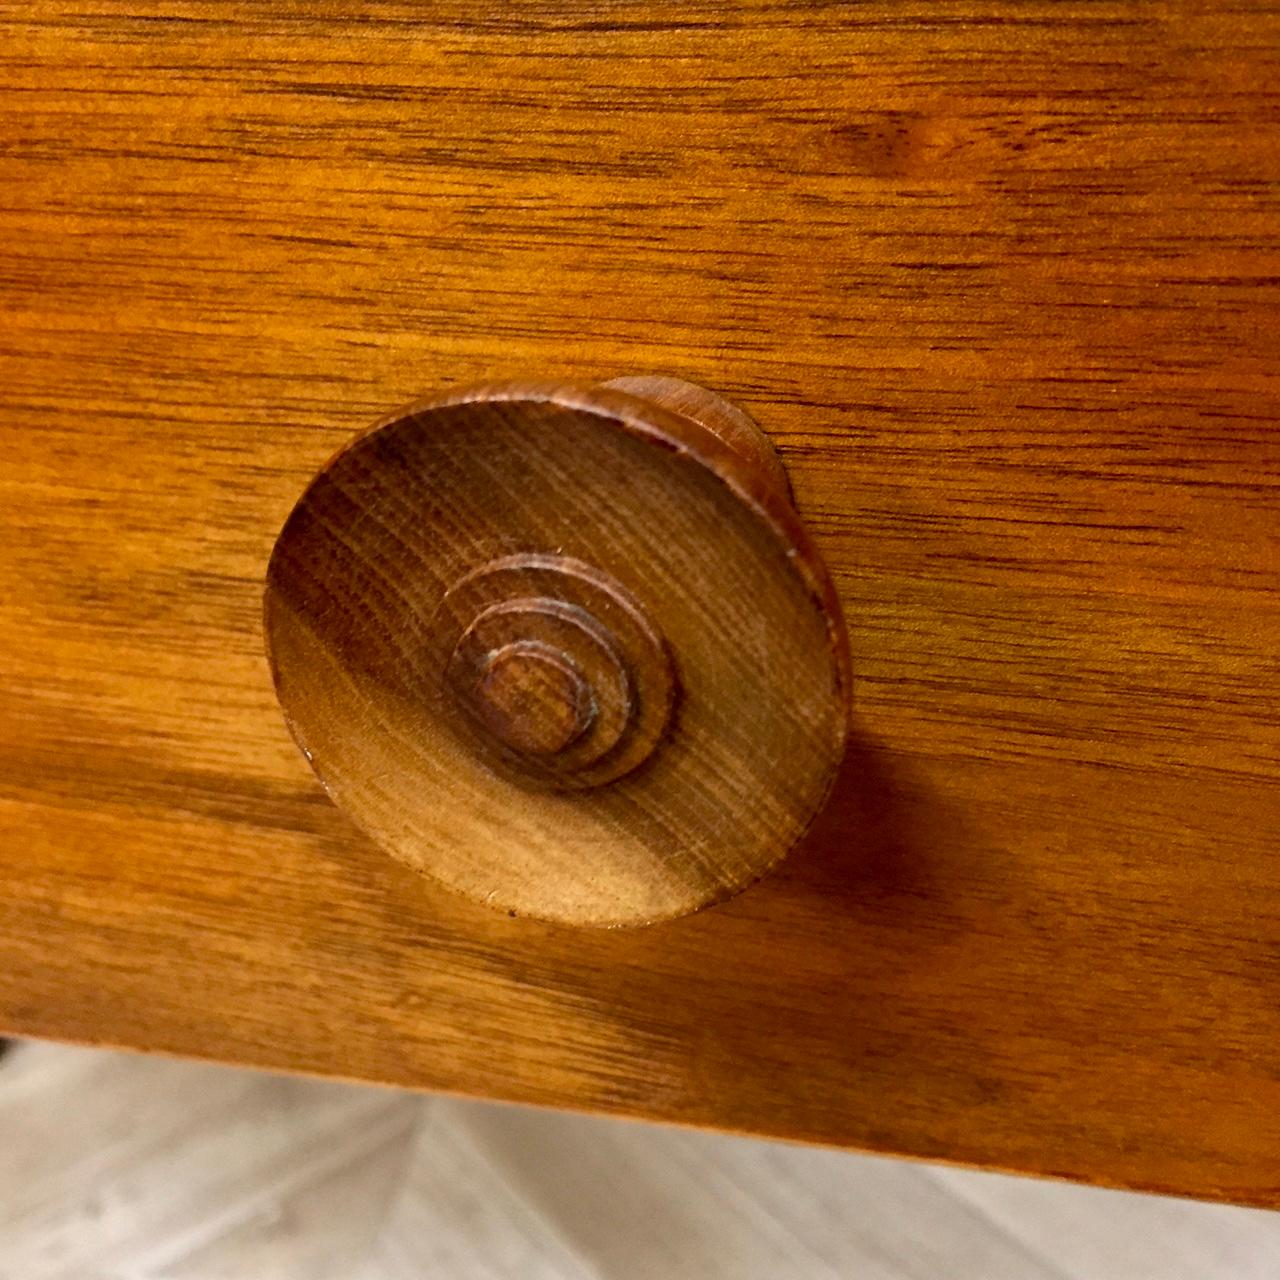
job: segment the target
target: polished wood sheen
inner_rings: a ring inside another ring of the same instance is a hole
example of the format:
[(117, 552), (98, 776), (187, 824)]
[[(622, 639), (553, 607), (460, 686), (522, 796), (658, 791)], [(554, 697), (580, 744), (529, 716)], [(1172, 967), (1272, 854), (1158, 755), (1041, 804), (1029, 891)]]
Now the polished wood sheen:
[(391, 854), (478, 902), (515, 915), (593, 926), (640, 925), (684, 915), (740, 892), (775, 865), (803, 837), (831, 793), (848, 735), (850, 678), (847, 634), (832, 581), (794, 511), (782, 467), (763, 433), (740, 411), (705, 389), (676, 380), (642, 376), (595, 387), (531, 382), (484, 384), (409, 407), (354, 440), (324, 467), (292, 510), (268, 563), (264, 623), (274, 683), (293, 735), (332, 798)]
[[(566, 0), (289, 5), (161, 0), (42, 0), (1, 8), (0, 616), (0, 1023), (7, 1029), (670, 1120), (1155, 1189), (1280, 1205), (1280, 601), (1280, 394), (1275, 341), (1280, 298), (1280, 18), (1264, 3), (570, 3)], [(724, 906), (647, 930), (586, 931), (503, 916), (436, 888), (386, 856), (322, 796), (282, 723), (262, 648), (261, 589), (271, 547), (297, 497), (334, 450), (390, 406), (476, 379), (523, 376), (589, 382), (646, 373), (680, 376), (720, 392), (767, 426), (845, 606), (855, 683), (852, 745), (827, 814), (775, 872)]]

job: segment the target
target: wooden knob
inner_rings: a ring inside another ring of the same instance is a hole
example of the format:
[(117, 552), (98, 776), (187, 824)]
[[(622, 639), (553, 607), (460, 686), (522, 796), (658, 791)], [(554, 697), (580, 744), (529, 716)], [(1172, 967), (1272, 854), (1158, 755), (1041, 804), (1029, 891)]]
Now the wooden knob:
[(831, 581), (794, 511), (784, 470), (766, 438), (745, 414), (711, 392), (678, 380), (644, 377), (588, 387), (520, 382), (467, 389), (406, 409), (352, 441), (311, 483), (284, 526), (269, 563), (265, 607), (267, 645), (278, 695), (293, 734), (332, 798), (388, 852), (464, 895), (513, 913), (585, 925), (639, 924), (684, 914), (739, 892), (788, 853), (824, 804), (845, 747), (849, 678), (845, 633)]

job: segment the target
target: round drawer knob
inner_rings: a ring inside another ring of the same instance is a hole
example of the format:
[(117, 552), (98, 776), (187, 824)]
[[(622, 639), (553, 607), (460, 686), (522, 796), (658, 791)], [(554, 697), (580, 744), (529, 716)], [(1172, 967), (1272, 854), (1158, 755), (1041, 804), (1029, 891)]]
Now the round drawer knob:
[(746, 415), (708, 391), (677, 380), (642, 376), (593, 387), (521, 383), (469, 388), (405, 410), (355, 439), (314, 479), (284, 525), (269, 564), (265, 608), (267, 645), (278, 695), (293, 734), (334, 801), (390, 853), (462, 894), (514, 914), (588, 925), (641, 924), (688, 913), (746, 888), (788, 852), (823, 806), (845, 748), (849, 678), (845, 633), (834, 588), (792, 505), (785, 472), (764, 435)]

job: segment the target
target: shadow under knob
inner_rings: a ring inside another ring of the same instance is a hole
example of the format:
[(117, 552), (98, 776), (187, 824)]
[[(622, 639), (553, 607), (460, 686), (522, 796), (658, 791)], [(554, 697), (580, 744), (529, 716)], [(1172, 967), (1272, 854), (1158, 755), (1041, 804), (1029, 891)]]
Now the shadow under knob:
[(293, 733), (334, 800), (392, 854), (461, 893), (513, 913), (581, 924), (638, 924), (687, 913), (739, 891), (784, 856), (816, 816), (834, 779), (846, 733), (848, 674), (844, 631), (831, 582), (794, 512), (785, 475), (768, 441), (745, 414), (703, 389), (667, 378), (633, 378), (596, 388), (524, 383), (473, 387), (406, 410), (353, 441), (309, 486), (279, 536), (268, 571), (265, 630), (277, 691)]

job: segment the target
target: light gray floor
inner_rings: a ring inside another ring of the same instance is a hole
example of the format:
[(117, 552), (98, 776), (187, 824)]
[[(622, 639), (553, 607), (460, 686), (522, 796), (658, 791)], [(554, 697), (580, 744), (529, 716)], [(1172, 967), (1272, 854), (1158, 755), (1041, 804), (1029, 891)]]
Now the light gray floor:
[(293, 1079), (168, 1060), (28, 1043), (0, 1063), (0, 1276), (5, 1280), (532, 1280), (971, 1280), (1280, 1280), (1280, 1214), (1086, 1189), (648, 1126)]

